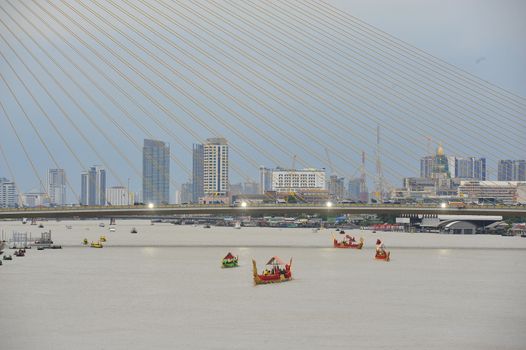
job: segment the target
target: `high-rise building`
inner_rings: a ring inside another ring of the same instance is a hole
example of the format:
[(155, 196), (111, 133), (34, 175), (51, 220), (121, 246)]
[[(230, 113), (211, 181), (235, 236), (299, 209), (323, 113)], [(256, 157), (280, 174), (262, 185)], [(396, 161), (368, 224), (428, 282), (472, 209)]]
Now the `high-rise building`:
[(449, 162), (448, 157), (444, 153), (442, 146), (440, 145), (437, 150), (436, 154), (433, 161), (431, 175), (432, 178), (450, 178), (449, 165), (448, 167)]
[(500, 160), (498, 164), (498, 181), (526, 181), (526, 160)]
[(202, 144), (193, 144), (193, 157), (192, 180), (192, 196), (190, 201), (194, 203), (198, 203), (200, 198), (204, 196), (204, 191), (203, 187), (204, 183), (204, 148)]
[(48, 169), (48, 188), (47, 192), (49, 196), (49, 201), (51, 205), (56, 205), (61, 206), (66, 204), (66, 177), (64, 169)]
[(80, 205), (89, 205), (88, 195), (89, 191), (89, 174), (87, 171), (81, 173), (81, 188)]
[(192, 202), (193, 200), (193, 183), (187, 182), (188, 183), (184, 183), (181, 185), (180, 196), (180, 203), (178, 204), (187, 204)]
[(361, 179), (359, 178), (354, 178), (350, 180), (349, 179), (348, 188), (348, 194), (350, 199), (357, 202), (360, 201), (360, 195)]
[(513, 173), (514, 182), (515, 181), (526, 181), (526, 160), (516, 160), (514, 164)]
[(169, 204), (169, 190), (170, 168), (170, 149), (169, 145), (162, 141), (146, 139), (145, 138), (143, 146), (143, 172), (142, 176), (143, 182), (142, 190), (144, 203), (163, 204)]
[(486, 158), (480, 158), (478, 159), (474, 159), (473, 162), (473, 167), (474, 171), (473, 172), (474, 178), (479, 180), (481, 181), (485, 181), (487, 177), (486, 168)]
[(330, 198), (334, 200), (340, 200), (344, 199), (345, 195), (345, 188), (344, 181), (345, 181), (343, 177), (339, 177), (336, 175), (331, 175), (329, 178), (328, 185), (328, 189)]
[(133, 199), (129, 192), (127, 188), (123, 186), (114, 186), (106, 189), (106, 201), (108, 205), (133, 205)]
[(259, 169), (260, 173), (259, 190), (259, 194), (264, 194), (269, 191), (272, 191), (272, 169), (269, 169), (262, 166), (261, 165)]
[(420, 163), (420, 177), (423, 178), (431, 178), (431, 175), (433, 167), (434, 160), (435, 156), (426, 156), (421, 158)]
[(15, 182), (9, 180), (5, 178), (0, 178), (0, 207), (5, 208), (12, 208), (18, 206), (18, 194), (16, 188)]
[(455, 165), (453, 174), (455, 178), (470, 179), (482, 180), (482, 181), (486, 179), (486, 158), (481, 158), (469, 157), (467, 158), (455, 158)]
[(203, 188), (204, 196), (211, 197), (226, 197), (229, 190), (229, 160), (227, 140), (223, 138), (209, 138), (203, 146)]
[(101, 205), (99, 206), (106, 205), (106, 171), (103, 167), (99, 166), (92, 166), (88, 171), (81, 173), (81, 205)]
[(512, 181), (513, 169), (513, 161), (511, 160), (500, 160), (498, 164), (498, 181)]

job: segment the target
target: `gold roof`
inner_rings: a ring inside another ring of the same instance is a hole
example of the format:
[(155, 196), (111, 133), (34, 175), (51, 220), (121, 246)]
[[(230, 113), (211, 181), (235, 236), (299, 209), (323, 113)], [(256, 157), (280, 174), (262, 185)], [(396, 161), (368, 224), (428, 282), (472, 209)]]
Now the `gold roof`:
[(444, 155), (444, 151), (442, 145), (440, 144), (437, 150), (437, 156), (442, 156)]

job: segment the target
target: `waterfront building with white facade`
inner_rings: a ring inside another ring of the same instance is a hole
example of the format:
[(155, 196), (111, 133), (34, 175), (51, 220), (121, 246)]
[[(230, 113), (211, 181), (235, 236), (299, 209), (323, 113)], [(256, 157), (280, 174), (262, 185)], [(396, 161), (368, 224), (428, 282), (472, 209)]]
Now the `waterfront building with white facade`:
[(19, 204), (18, 201), (18, 195), (16, 187), (15, 182), (10, 180), (6, 178), (0, 178), (0, 207), (5, 208), (11, 208), (15, 207)]
[(486, 203), (487, 202), (492, 203), (515, 204), (519, 203), (526, 204), (526, 181), (461, 181), (460, 185), (458, 188), (458, 195), (463, 198), (465, 198), (472, 202)]
[(134, 202), (133, 193), (130, 193), (126, 187), (122, 186), (114, 186), (106, 189), (106, 201), (108, 205), (118, 205), (122, 206), (127, 205), (133, 205)]
[(203, 146), (203, 192), (205, 197), (225, 197), (228, 195), (229, 187), (229, 150), (227, 140), (224, 138), (208, 138)]
[(303, 190), (326, 190), (326, 173), (324, 169), (316, 169), (312, 168), (302, 169), (287, 169), (277, 168), (272, 171), (272, 191), (281, 192), (299, 192)]

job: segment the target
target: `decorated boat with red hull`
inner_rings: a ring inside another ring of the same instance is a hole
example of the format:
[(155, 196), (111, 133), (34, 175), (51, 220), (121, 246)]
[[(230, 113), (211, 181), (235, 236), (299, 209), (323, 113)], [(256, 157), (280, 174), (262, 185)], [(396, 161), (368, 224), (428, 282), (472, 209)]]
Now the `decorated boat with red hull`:
[(253, 275), (255, 285), (263, 284), (278, 283), (288, 281), (292, 279), (292, 269), (291, 271), (292, 257), (287, 265), (285, 262), (283, 262), (278, 256), (273, 256), (266, 265), (264, 270), (262, 274), (258, 274), (257, 268), (255, 260), (252, 260), (253, 264)]
[(229, 252), (223, 259), (222, 262), (222, 268), (229, 268), (238, 267), (238, 258), (237, 256), (233, 256), (233, 254)]
[(364, 238), (363, 240), (362, 236), (358, 242), (352, 240), (350, 236), (346, 236), (346, 239), (339, 241), (336, 239), (334, 235), (333, 236), (333, 247), (338, 248), (340, 248), (362, 249), (362, 248), (364, 244)]
[(375, 255), (375, 259), (379, 260), (383, 260), (387, 262), (390, 261), (390, 252), (385, 250), (383, 252), (381, 251), (377, 251)]

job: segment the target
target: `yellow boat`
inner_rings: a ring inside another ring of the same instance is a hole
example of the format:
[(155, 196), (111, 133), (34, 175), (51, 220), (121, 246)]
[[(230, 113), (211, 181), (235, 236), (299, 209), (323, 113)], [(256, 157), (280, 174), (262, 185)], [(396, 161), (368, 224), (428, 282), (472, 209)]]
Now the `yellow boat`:
[(101, 235), (99, 241), (102, 242), (106, 242), (106, 237), (103, 235)]
[(94, 243), (96, 242), (91, 242), (90, 247), (95, 248), (103, 248), (103, 247), (102, 243), (98, 242)]

